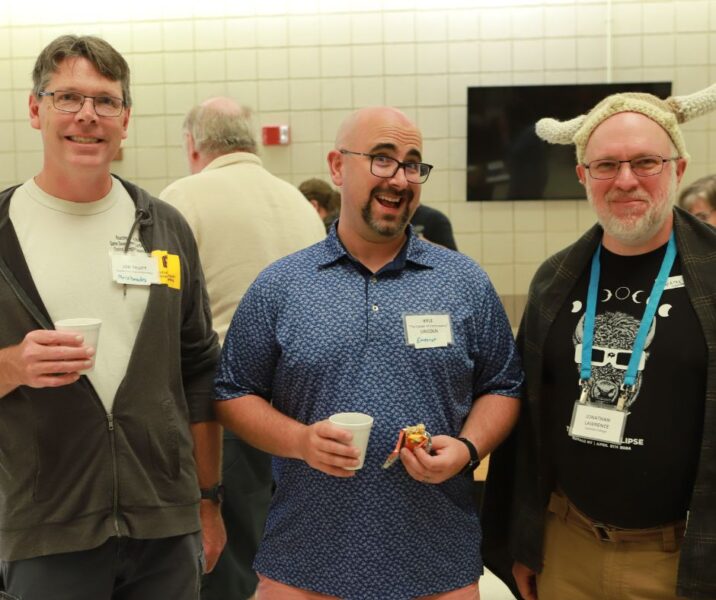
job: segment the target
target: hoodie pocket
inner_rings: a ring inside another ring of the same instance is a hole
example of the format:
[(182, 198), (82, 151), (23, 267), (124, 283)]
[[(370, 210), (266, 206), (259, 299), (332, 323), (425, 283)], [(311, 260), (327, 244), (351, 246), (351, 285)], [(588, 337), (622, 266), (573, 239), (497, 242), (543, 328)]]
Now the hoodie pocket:
[(174, 480), (178, 478), (180, 471), (179, 434), (174, 402), (170, 399), (162, 399), (161, 406), (163, 419), (161, 423), (153, 428), (147, 426), (146, 433), (154, 467), (169, 479)]

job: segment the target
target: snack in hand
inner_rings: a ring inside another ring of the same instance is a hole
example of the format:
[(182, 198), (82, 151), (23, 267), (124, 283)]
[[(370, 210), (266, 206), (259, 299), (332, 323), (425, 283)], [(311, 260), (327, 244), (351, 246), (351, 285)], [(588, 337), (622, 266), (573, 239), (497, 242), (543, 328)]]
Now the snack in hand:
[(417, 425), (403, 428), (399, 434), (397, 443), (393, 451), (389, 455), (383, 465), (384, 469), (389, 467), (396, 461), (400, 454), (400, 450), (404, 447), (412, 451), (419, 447), (423, 448), (429, 453), (432, 447), (432, 440), (431, 436), (425, 429), (425, 425), (421, 423)]

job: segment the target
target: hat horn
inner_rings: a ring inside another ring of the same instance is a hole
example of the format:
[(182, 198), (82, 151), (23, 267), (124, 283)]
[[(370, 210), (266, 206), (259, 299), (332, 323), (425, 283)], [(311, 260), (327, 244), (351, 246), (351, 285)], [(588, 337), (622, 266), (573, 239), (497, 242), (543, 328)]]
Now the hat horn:
[(586, 115), (581, 115), (567, 121), (561, 121), (551, 118), (542, 118), (536, 123), (535, 130), (538, 136), (549, 143), (560, 144), (570, 144), (574, 143), (574, 136), (579, 129), (586, 118)]
[(673, 108), (677, 116), (677, 122), (683, 123), (713, 111), (716, 107), (716, 83), (704, 89), (685, 96), (676, 96), (670, 97), (667, 101)]

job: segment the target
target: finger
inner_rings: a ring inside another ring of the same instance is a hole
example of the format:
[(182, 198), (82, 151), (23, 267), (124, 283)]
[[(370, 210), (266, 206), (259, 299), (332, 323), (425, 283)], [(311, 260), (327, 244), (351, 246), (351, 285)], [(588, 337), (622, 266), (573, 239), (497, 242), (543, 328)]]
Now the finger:
[(92, 364), (91, 360), (84, 359), (80, 360), (54, 361), (44, 361), (36, 363), (28, 370), (36, 376), (53, 376), (74, 373), (91, 368)]
[(75, 332), (68, 331), (46, 330), (33, 330), (26, 335), (26, 339), (42, 345), (58, 345), (78, 346), (82, 344), (84, 340), (83, 336)]
[(422, 482), (427, 478), (428, 474), (413, 455), (413, 453), (407, 449), (403, 448), (400, 453), (400, 457), (405, 469), (412, 478), (418, 481)]
[(421, 447), (420, 447), (413, 450), (413, 455), (419, 465), (425, 469), (430, 469), (431, 465), (436, 459), (436, 458), (432, 456)]
[(80, 374), (76, 372), (68, 373), (57, 375), (39, 377), (29, 384), (30, 386), (35, 388), (54, 387), (59, 387), (71, 384), (79, 380)]
[(353, 439), (353, 433), (347, 430), (341, 428), (327, 421), (323, 421), (316, 424), (316, 432), (323, 438), (334, 440), (344, 444), (350, 444)]
[(346, 458), (353, 459), (359, 457), (360, 451), (357, 447), (350, 445), (334, 441), (322, 440), (317, 444), (317, 449), (324, 454), (341, 458)]
[(338, 455), (330, 453), (319, 452), (317, 458), (320, 463), (344, 469), (349, 468), (357, 467), (359, 463), (359, 452), (355, 448), (356, 452), (349, 455)]
[(87, 346), (42, 346), (36, 353), (38, 360), (43, 361), (76, 361), (89, 359), (96, 354), (95, 348)]
[(341, 478), (348, 478), (356, 476), (356, 471), (342, 468), (326, 463), (320, 463), (317, 465), (317, 469), (329, 475)]

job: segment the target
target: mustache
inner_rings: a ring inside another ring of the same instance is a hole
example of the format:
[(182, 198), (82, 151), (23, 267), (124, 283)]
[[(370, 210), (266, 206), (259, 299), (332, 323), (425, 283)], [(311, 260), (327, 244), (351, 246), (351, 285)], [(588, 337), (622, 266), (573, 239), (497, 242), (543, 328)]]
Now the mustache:
[(396, 189), (390, 186), (379, 185), (372, 189), (371, 196), (378, 194), (388, 194), (399, 197), (402, 200), (407, 200), (408, 202), (412, 200), (414, 196), (414, 192), (410, 188), (402, 189)]
[(629, 193), (625, 193), (618, 190), (611, 190), (605, 195), (605, 199), (607, 202), (620, 201), (639, 201), (652, 202), (652, 197), (648, 194), (642, 191), (637, 191)]

